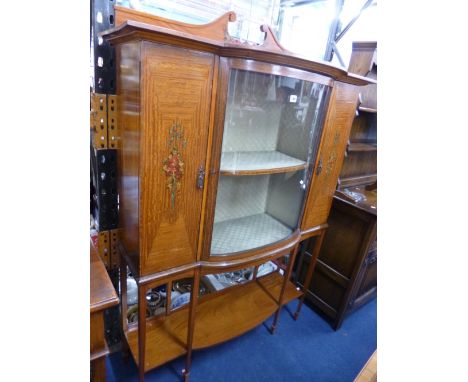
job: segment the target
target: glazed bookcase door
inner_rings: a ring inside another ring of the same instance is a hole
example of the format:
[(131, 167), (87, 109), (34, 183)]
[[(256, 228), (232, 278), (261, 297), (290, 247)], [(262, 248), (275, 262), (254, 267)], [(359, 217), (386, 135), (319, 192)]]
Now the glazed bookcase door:
[(210, 255), (219, 256), (247, 251), (273, 244), (289, 237), (298, 227), (299, 219), (302, 215), (304, 199), (310, 179), (310, 165), (314, 160), (321, 131), (324, 110), (328, 99), (329, 86), (288, 76), (231, 68), (229, 72), (223, 135)]

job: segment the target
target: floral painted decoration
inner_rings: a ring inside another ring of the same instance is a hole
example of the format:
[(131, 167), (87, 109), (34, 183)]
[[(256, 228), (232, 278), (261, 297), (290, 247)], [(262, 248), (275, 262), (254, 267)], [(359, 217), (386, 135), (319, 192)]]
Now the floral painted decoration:
[(167, 187), (169, 188), (171, 195), (171, 208), (175, 208), (175, 201), (177, 192), (180, 188), (181, 184), (181, 179), (184, 172), (184, 163), (179, 150), (179, 146), (186, 147), (187, 142), (183, 135), (183, 129), (180, 122), (174, 121), (170, 129), (168, 145), (172, 147), (169, 155), (163, 162), (163, 170), (167, 177)]

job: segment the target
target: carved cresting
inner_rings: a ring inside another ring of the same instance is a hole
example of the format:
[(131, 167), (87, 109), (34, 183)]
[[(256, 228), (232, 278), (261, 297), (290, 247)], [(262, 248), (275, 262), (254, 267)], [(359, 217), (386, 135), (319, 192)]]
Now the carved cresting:
[(181, 150), (187, 146), (187, 139), (184, 138), (184, 133), (183, 128), (180, 122), (174, 121), (170, 127), (168, 145), (171, 148), (170, 153), (167, 158), (163, 160), (163, 170), (167, 177), (167, 187), (169, 188), (171, 195), (171, 209), (175, 209), (175, 201), (177, 193), (181, 185), (181, 179), (184, 172), (184, 163), (182, 159)]

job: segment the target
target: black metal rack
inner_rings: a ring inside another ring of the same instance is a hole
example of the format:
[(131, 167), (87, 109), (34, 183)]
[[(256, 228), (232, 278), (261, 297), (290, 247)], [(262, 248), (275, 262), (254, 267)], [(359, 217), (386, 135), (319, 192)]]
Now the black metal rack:
[[(114, 230), (118, 227), (118, 203), (117, 180), (117, 149), (96, 148), (91, 137), (90, 154), (90, 211), (93, 216), (98, 232)], [(99, 33), (114, 26), (114, 8), (115, 0), (90, 0), (90, 50), (94, 72), (91, 92), (110, 95), (116, 93), (115, 51), (108, 43), (98, 36)], [(120, 312), (119, 305), (107, 310), (104, 315), (106, 339), (111, 351), (119, 349), (121, 341), (121, 335), (119, 327)], [(110, 264), (107, 271), (115, 288), (119, 292), (119, 269)]]

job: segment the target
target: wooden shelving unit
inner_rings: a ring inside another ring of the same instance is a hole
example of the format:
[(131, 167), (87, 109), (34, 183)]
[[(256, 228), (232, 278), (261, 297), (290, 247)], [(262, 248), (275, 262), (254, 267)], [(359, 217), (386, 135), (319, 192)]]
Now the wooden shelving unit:
[[(340, 189), (351, 186), (373, 183), (377, 178), (377, 109), (365, 107), (361, 105), (358, 109), (358, 114), (354, 119), (346, 151), (347, 155), (338, 181)], [(361, 102), (369, 102), (366, 98)]]

